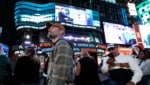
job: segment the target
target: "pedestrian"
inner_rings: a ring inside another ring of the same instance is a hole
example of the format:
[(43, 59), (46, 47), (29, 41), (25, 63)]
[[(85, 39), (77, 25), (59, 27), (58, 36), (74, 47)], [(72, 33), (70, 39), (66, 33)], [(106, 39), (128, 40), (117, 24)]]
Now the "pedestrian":
[(12, 85), (39, 85), (40, 73), (39, 74), (40, 66), (40, 62), (36, 55), (35, 51), (33, 47), (28, 47), (30, 48), (25, 49), (25, 53), (19, 58), (18, 59), (16, 63), (15, 69), (14, 70), (14, 74), (12, 78), (13, 78), (12, 81)]
[(11, 76), (12, 74), (12, 69), (11, 65), (10, 60), (5, 54), (2, 46), (0, 44), (0, 85), (6, 85), (6, 84)]
[(103, 63), (101, 69), (101, 70), (104, 74), (108, 74), (108, 75), (110, 79), (109, 85), (136, 85), (136, 83), (140, 81), (142, 77), (142, 72), (140, 68), (133, 58), (134, 57), (128, 56), (127, 56), (123, 54), (120, 53), (117, 46), (115, 45), (108, 45), (108, 47), (106, 48), (111, 49), (111, 54), (109, 54), (104, 60), (103, 58)]
[(47, 75), (48, 73), (47, 85), (65, 85), (66, 83), (66, 81), (68, 81), (72, 80), (73, 74), (73, 53), (71, 45), (65, 40), (63, 38), (64, 33), (65, 35), (65, 30), (64, 26), (59, 23), (55, 23), (53, 24), (49, 22), (45, 24), (47, 25), (46, 26), (48, 30), (48, 37), (52, 40), (53, 46), (54, 47), (52, 51), (52, 55), (49, 57), (49, 61)]

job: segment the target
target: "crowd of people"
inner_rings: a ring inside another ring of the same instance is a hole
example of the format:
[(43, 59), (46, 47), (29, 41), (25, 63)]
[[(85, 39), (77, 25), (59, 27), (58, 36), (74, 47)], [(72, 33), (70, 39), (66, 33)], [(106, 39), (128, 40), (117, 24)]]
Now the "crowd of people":
[[(40, 62), (37, 55), (36, 54), (35, 48), (31, 47), (26, 48), (23, 54), (16, 61), (16, 65), (15, 63), (14, 69), (12, 69), (11, 62), (9, 58), (10, 57), (5, 56), (2, 48), (0, 45), (0, 85), (150, 85), (150, 57), (148, 50), (144, 50), (142, 49), (138, 46), (134, 46), (131, 55), (125, 55), (119, 52), (117, 45), (108, 45), (106, 51), (107, 49), (107, 54), (105, 54), (102, 58), (102, 62), (99, 66), (95, 58), (87, 51), (82, 51), (78, 54), (74, 54), (73, 52), (71, 43), (68, 42), (61, 37), (65, 34), (65, 29), (63, 25), (56, 23), (53, 24), (49, 22), (46, 25), (46, 26), (48, 30), (48, 37), (52, 41), (53, 45), (53, 49), (50, 56), (49, 56), (45, 65), (42, 77), (40, 75)], [(99, 74), (103, 74), (105, 76), (105, 80), (100, 77)], [(44, 82), (43, 83), (39, 82), (44, 78)]]

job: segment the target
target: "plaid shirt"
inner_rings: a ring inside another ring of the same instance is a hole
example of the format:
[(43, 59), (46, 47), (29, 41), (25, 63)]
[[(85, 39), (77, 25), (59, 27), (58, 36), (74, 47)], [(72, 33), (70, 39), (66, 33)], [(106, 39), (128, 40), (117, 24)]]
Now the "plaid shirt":
[(68, 42), (65, 42), (67, 41), (60, 39), (62, 40), (59, 40), (55, 43), (54, 48), (52, 52), (52, 54), (50, 58), (49, 57), (48, 73), (48, 84), (46, 85), (65, 85), (66, 80), (70, 78), (72, 78), (73, 74), (72, 71), (73, 73), (73, 60), (72, 55), (73, 57), (73, 52), (71, 47)]

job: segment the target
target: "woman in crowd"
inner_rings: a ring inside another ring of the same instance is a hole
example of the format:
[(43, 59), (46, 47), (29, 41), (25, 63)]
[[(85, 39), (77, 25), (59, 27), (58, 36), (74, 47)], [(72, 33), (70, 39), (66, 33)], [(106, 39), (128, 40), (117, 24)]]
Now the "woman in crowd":
[(98, 74), (98, 65), (96, 61), (92, 58), (91, 57), (88, 52), (84, 51), (82, 52), (81, 53), (81, 58), (77, 64), (76, 71), (76, 85), (101, 85), (101, 84)]
[(150, 56), (147, 54), (149, 53), (148, 50), (142, 50), (144, 51), (140, 51), (139, 54), (138, 59), (139, 57), (139, 65), (143, 73), (143, 76), (141, 82), (137, 85), (150, 85)]
[(25, 54), (21, 57), (20, 57), (16, 63), (16, 65), (14, 71), (14, 77), (13, 75), (14, 80), (12, 85), (38, 85), (39, 83), (39, 74), (40, 64), (39, 60), (35, 57), (35, 52), (34, 48), (30, 47), (25, 50)]

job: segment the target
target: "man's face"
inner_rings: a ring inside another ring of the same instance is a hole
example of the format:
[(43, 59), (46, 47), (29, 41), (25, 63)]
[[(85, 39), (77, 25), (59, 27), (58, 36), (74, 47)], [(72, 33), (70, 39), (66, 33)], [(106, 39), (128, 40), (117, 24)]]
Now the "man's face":
[(48, 29), (48, 37), (50, 37), (52, 39), (56, 38), (59, 34), (59, 30), (60, 31), (58, 27), (53, 27), (53, 26), (49, 28)]

